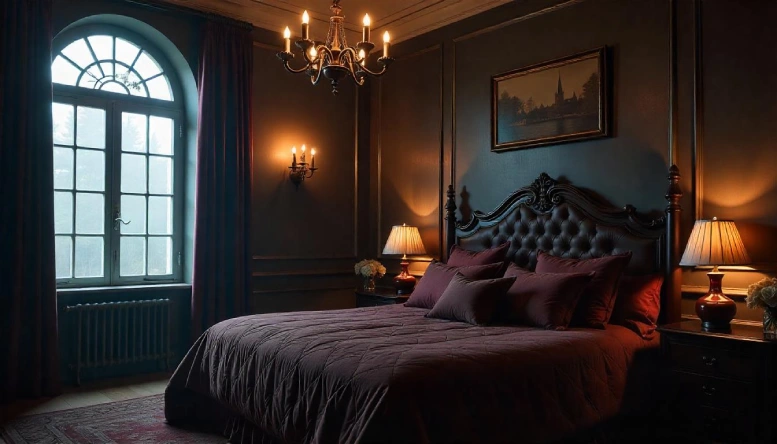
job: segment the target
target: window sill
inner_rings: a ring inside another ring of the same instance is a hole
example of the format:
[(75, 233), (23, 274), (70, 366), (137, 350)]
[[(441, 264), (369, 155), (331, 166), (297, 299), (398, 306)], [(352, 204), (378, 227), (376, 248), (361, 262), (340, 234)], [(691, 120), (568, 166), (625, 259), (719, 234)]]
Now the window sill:
[(170, 283), (168, 284), (147, 284), (135, 285), (113, 286), (87, 287), (61, 288), (56, 289), (58, 294), (77, 293), (103, 293), (144, 291), (186, 289), (191, 289), (192, 285), (188, 283)]

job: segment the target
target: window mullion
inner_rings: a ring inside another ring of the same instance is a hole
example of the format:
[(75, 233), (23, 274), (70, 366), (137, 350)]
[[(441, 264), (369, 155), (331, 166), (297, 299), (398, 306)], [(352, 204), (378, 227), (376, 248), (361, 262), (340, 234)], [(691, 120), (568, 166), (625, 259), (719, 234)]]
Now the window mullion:
[(111, 120), (112, 124), (110, 142), (110, 152), (111, 162), (110, 175), (111, 203), (107, 223), (108, 235), (110, 246), (110, 252), (108, 260), (109, 266), (110, 285), (116, 285), (119, 283), (120, 239), (120, 232), (114, 229), (115, 223), (114, 219), (120, 210), (120, 168), (121, 156), (117, 154), (120, 150), (121, 126), (121, 109), (117, 106), (116, 102), (112, 102), (111, 107)]

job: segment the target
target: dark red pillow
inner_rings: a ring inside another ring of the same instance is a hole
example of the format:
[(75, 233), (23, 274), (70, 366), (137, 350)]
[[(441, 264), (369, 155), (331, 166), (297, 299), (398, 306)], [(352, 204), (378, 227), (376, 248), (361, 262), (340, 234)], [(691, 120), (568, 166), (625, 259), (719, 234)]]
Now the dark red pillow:
[(615, 305), (610, 323), (626, 327), (634, 331), (642, 337), (649, 340), (656, 328), (660, 311), (661, 291), (664, 277), (660, 274), (642, 276), (623, 276), (619, 284)]
[(540, 251), (537, 256), (537, 264), (535, 271), (539, 273), (585, 273), (594, 272), (594, 276), (591, 280), (580, 299), (572, 319), (571, 325), (603, 329), (611, 316), (617, 294), (617, 286), (621, 276), (632, 256), (631, 252), (616, 255), (587, 259), (577, 259), (556, 257)]
[(465, 266), (484, 265), (504, 262), (511, 242), (505, 242), (499, 246), (478, 252), (467, 250), (455, 245), (452, 248), (448, 259), (447, 264), (451, 266)]
[(505, 273), (505, 277), (515, 276), (516, 280), (508, 290), (503, 301), (498, 308), (498, 316), (510, 322), (539, 327), (552, 330), (563, 330), (568, 327), (573, 315), (577, 303), (586, 287), (594, 276), (594, 273), (537, 273), (525, 270), (511, 263)]
[(465, 267), (454, 267), (432, 260), (423, 277), (420, 279), (405, 305), (408, 307), (418, 307), (431, 309), (440, 298), (457, 271), (462, 273), (465, 277), (474, 280), (487, 279), (491, 279), (496, 277), (500, 274), (503, 264), (495, 264)]
[(517, 278), (513, 277), (479, 280), (473, 280), (465, 278), (462, 273), (457, 272), (435, 305), (426, 317), (466, 322), (475, 325), (485, 325), (491, 321), (498, 301), (504, 298), (505, 294)]

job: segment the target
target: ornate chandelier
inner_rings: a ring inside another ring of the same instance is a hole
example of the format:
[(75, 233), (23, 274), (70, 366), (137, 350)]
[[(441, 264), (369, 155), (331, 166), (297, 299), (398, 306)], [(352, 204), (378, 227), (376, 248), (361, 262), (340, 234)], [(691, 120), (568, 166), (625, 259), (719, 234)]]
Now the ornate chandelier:
[(341, 0), (334, 0), (330, 9), (334, 14), (330, 19), (328, 35), (325, 43), (309, 39), (309, 17), (306, 10), (302, 15), (302, 37), (294, 43), (302, 52), (302, 56), (306, 64), (300, 68), (294, 68), (290, 66), (290, 61), (295, 57), (291, 50), (291, 32), (287, 26), (284, 32), (285, 50), (277, 54), (287, 71), (294, 73), (304, 73), (310, 76), (311, 83), (315, 85), (320, 81), (322, 75), (331, 81), (333, 94), (337, 94), (340, 81), (349, 75), (357, 85), (363, 85), (367, 76), (377, 77), (383, 75), (393, 60), (389, 55), (389, 32), (385, 32), (383, 38), (384, 43), (382, 57), (377, 59), (380, 69), (374, 71), (367, 67), (367, 60), (375, 45), (370, 42), (370, 19), (368, 15), (364, 16), (362, 41), (353, 48), (347, 45), (343, 22), (342, 9), (339, 5)]

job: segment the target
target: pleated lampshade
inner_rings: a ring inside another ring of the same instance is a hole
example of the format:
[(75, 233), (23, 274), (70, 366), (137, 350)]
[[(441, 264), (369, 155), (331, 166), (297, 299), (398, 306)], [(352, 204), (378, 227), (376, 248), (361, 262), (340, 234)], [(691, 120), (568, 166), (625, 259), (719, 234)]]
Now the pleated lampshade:
[(383, 254), (400, 254), (404, 255), (411, 254), (425, 254), (426, 252), (421, 239), (418, 227), (408, 226), (404, 224), (392, 227), (389, 237), (383, 250)]
[(697, 266), (742, 265), (749, 264), (750, 260), (734, 222), (729, 220), (720, 220), (714, 218), (710, 220), (700, 220), (696, 221), (679, 265), (688, 266)]

